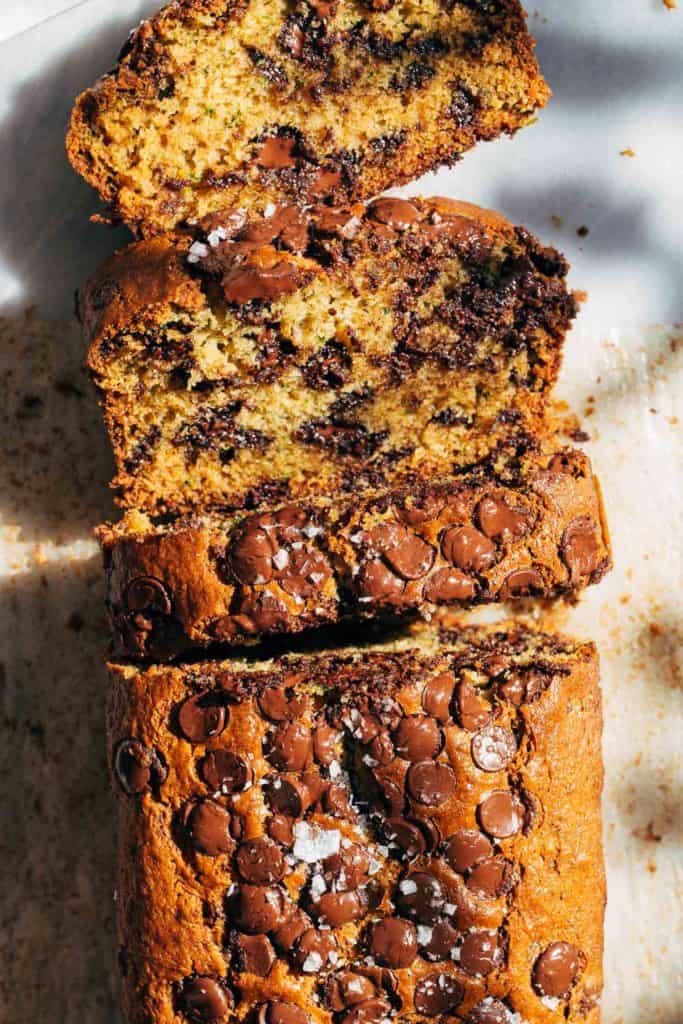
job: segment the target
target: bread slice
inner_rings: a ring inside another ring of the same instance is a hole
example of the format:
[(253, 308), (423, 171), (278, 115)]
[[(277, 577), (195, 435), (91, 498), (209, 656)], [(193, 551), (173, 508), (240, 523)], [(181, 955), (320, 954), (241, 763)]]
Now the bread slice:
[(476, 1024), (543, 1024), (556, 1018), (574, 1024), (599, 1024), (605, 888), (600, 822), (602, 714), (595, 647), (512, 626), (505, 629), (420, 634), (379, 646), (289, 656), (273, 661), (205, 661), (177, 666), (112, 666), (107, 718), (110, 761), (120, 809), (120, 847), (117, 909), (124, 1008), (130, 1024), (255, 1021), (259, 1024), (350, 1024), (450, 1020)]
[(598, 487), (587, 458), (577, 450), (531, 448), (448, 481), (432, 481), (416, 487), (363, 498), (320, 499), (260, 513), (189, 517), (157, 525), (147, 516), (131, 511), (120, 523), (98, 530), (104, 554), (108, 607), (116, 656), (165, 659), (214, 643), (247, 644), (277, 633), (294, 633), (348, 619), (375, 619), (418, 611), (429, 617), (437, 607), (504, 601), (531, 595), (547, 597), (575, 593), (600, 579), (610, 566), (610, 551)]
[(124, 507), (170, 516), (198, 509), (232, 509), (395, 486), (472, 466), (514, 438), (543, 432), (548, 393), (558, 374), (564, 337), (578, 307), (566, 284), (567, 264), (563, 257), (496, 214), (446, 199), (386, 199), (345, 209), (280, 207), (270, 217), (248, 221), (236, 214), (218, 215), (197, 228), (196, 241), (172, 235), (140, 242), (112, 257), (81, 294), (81, 312), (92, 373), (99, 388), (118, 469), (114, 485)]
[(230, 205), (261, 211), (267, 203), (346, 202), (366, 198), (457, 158), (478, 141), (514, 132), (531, 121), (549, 97), (518, 0), (426, 0), (408, 4), (382, 0), (176, 0), (135, 31), (122, 51), (117, 68), (77, 99), (66, 144), (72, 165), (97, 189), (115, 217), (143, 235), (164, 231)]

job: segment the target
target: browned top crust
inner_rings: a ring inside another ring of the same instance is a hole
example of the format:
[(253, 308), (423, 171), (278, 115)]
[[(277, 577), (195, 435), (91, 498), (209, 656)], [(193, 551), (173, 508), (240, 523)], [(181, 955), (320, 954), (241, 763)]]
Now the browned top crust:
[(573, 1024), (599, 1024), (604, 886), (600, 823), (601, 713), (595, 648), (514, 627), (442, 635), (422, 634), (382, 647), (330, 652), (263, 663), (209, 662), (141, 671), (112, 665), (108, 728), (112, 774), (120, 801), (119, 935), (124, 1003), (130, 1024), (180, 1024), (203, 1021), (302, 1024), (377, 1024), (381, 1021), (465, 1021), (469, 1024), (548, 1024), (561, 1018)]
[(429, 0), (408, 10), (393, 0), (335, 0), (331, 4), (304, 0), (285, 5), (275, 0), (185, 0), (169, 4), (130, 35), (115, 69), (76, 99), (67, 140), (67, 151), (74, 168), (101, 193), (113, 219), (121, 219), (143, 236), (166, 231), (229, 205), (263, 210), (267, 203), (353, 202), (410, 180), (442, 163), (451, 163), (480, 140), (513, 133), (530, 122), (551, 94), (539, 71), (519, 0)]
[(554, 448), (529, 454), (523, 464), (508, 460), (451, 481), (436, 481), (375, 496), (312, 501), (249, 515), (191, 517), (156, 527), (149, 518), (132, 512), (121, 523), (98, 530), (103, 549), (113, 646), (117, 656), (168, 659), (190, 649), (218, 643), (250, 643), (275, 634), (290, 634), (344, 620), (371, 619), (418, 611), (429, 616), (436, 607), (572, 594), (601, 579), (612, 563), (598, 486), (587, 458), (576, 450)]

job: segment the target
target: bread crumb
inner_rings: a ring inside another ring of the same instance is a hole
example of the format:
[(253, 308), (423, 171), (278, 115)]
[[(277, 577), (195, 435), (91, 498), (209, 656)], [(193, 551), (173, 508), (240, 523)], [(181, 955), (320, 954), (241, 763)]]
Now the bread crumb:
[(661, 842), (663, 836), (654, 831), (653, 822), (649, 821), (646, 827), (641, 827), (633, 829), (632, 834), (643, 841), (652, 842)]
[(620, 151), (620, 155), (632, 158), (635, 158), (636, 154), (634, 150), (630, 147)]
[(587, 237), (590, 233), (590, 229), (585, 225), (583, 225), (578, 228), (576, 233), (579, 237), (583, 238)]
[(550, 217), (550, 220), (554, 227), (558, 228), (558, 229), (562, 227), (564, 222), (562, 217), (553, 213)]
[(662, 0), (664, 7), (669, 10), (673, 10), (677, 9), (677, 4), (676, 0)]

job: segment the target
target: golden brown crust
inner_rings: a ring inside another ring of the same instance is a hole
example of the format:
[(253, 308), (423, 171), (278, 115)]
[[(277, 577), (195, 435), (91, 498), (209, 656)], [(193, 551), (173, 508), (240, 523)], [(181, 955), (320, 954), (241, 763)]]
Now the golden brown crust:
[(447, 634), (438, 642), (415, 638), (397, 647), (284, 658), (261, 666), (219, 662), (143, 670), (112, 666), (108, 721), (111, 764), (120, 807), (119, 935), (124, 1003), (129, 1024), (183, 1024), (188, 1020), (243, 1021), (258, 1007), (264, 1020), (276, 1019), (276, 1000), (302, 1024), (349, 1024), (379, 1008), (390, 1020), (433, 1020), (434, 1016), (473, 1022), (550, 1024), (558, 1019), (598, 1024), (605, 886), (601, 844), (601, 712), (596, 649), (515, 627)]
[(567, 264), (563, 257), (496, 213), (444, 198), (381, 199), (363, 207), (281, 207), (266, 218), (247, 218), (237, 210), (217, 214), (198, 225), (194, 234), (143, 241), (116, 255), (82, 290), (81, 309), (89, 366), (100, 389), (118, 470), (114, 485), (125, 507), (172, 515), (203, 508), (236, 509), (337, 491), (380, 489), (475, 464), (512, 437), (544, 432), (547, 397), (559, 370), (564, 337), (578, 306), (566, 285)]
[(293, 633), (347, 619), (368, 619), (418, 610), (427, 615), (438, 606), (504, 601), (531, 595), (547, 597), (574, 593), (600, 580), (612, 564), (597, 483), (586, 456), (567, 448), (538, 453), (518, 479), (488, 470), (447, 483), (437, 482), (359, 500), (319, 501), (257, 514), (182, 520), (158, 528), (135, 512), (118, 525), (99, 528), (106, 572), (108, 608), (116, 656), (168, 659), (194, 647), (251, 642), (276, 633)]
[[(535, 112), (547, 102), (550, 92), (539, 71), (524, 13), (517, 0), (498, 0), (494, 3), (427, 4), (407, 15), (395, 4), (375, 5), (354, 0), (325, 5), (303, 1), (288, 8), (271, 0), (259, 6), (246, 0), (229, 4), (197, 1), (169, 5), (130, 35), (117, 68), (76, 99), (66, 147), (73, 167), (100, 192), (114, 219), (122, 219), (141, 235), (156, 234), (227, 205), (262, 209), (269, 202), (307, 202), (327, 192), (336, 203), (363, 199), (413, 179), (443, 163), (451, 163), (479, 141), (513, 133), (533, 120)], [(295, 138), (294, 157), (287, 147), (267, 161), (260, 154), (260, 138)], [(235, 69), (232, 77), (221, 65), (221, 55)], [(240, 106), (230, 101), (239, 80)]]

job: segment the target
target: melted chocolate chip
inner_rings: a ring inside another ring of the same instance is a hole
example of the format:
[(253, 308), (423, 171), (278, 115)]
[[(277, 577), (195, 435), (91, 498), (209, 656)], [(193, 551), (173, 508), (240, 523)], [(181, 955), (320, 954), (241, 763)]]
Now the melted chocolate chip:
[(454, 675), (444, 671), (427, 682), (422, 694), (422, 706), (426, 712), (443, 725), (450, 721), (450, 707), (455, 681)]
[(193, 847), (199, 852), (211, 857), (216, 857), (229, 852), (234, 845), (231, 832), (232, 817), (230, 811), (224, 807), (211, 800), (202, 800), (190, 806), (186, 813), (185, 822), (186, 833)]
[(285, 921), (287, 908), (285, 896), (281, 889), (273, 886), (245, 884), (239, 887), (231, 899), (231, 908), (235, 925), (241, 931), (250, 934), (266, 934), (274, 931)]
[(393, 899), (398, 910), (402, 915), (422, 924), (432, 924), (443, 915), (445, 905), (448, 901), (441, 882), (433, 875), (426, 872), (418, 871), (408, 875), (399, 882), (394, 892)]
[(377, 526), (368, 533), (368, 540), (380, 554), (395, 574), (406, 580), (413, 580), (421, 578), (427, 574), (432, 566), (435, 558), (435, 553), (433, 548), (400, 524), (387, 522)]
[(380, 1024), (391, 1019), (392, 1007), (388, 1000), (382, 997), (376, 997), (357, 1004), (340, 1019), (340, 1024)]
[(291, 957), (295, 965), (299, 967), (306, 974), (316, 974), (323, 969), (327, 969), (336, 959), (337, 943), (333, 934), (329, 931), (319, 931), (313, 928), (309, 928), (301, 935), (296, 944)]
[(529, 532), (532, 527), (534, 518), (531, 510), (522, 505), (514, 506), (510, 505), (511, 497), (504, 494), (488, 495), (480, 501), (477, 507), (477, 514), (480, 527), (486, 537), (496, 539), (506, 543), (520, 538)]
[(511, 862), (499, 856), (485, 859), (474, 865), (468, 875), (466, 882), (468, 890), (477, 896), (493, 899), (509, 892), (513, 882), (513, 867)]
[(437, 761), (423, 761), (412, 764), (407, 774), (406, 782), (409, 793), (413, 799), (428, 806), (441, 806), (452, 798), (456, 790), (456, 778), (454, 772), (447, 764)]
[(293, 828), (295, 820), (282, 814), (274, 814), (267, 819), (266, 828), (268, 835), (277, 842), (286, 847), (291, 847), (294, 842), (294, 835)]
[(499, 684), (498, 689), (501, 697), (513, 705), (518, 707), (525, 703), (533, 703), (541, 696), (552, 682), (552, 676), (532, 668), (524, 670), (511, 670)]
[(360, 920), (365, 914), (367, 910), (367, 902), (362, 891), (348, 891), (346, 892), (327, 892), (322, 894), (311, 907), (311, 912), (319, 923), (328, 925), (334, 929), (350, 922)]
[(212, 691), (206, 690), (185, 700), (181, 705), (178, 712), (178, 724), (181, 732), (185, 738), (192, 743), (204, 743), (211, 738), (219, 735), (224, 729), (228, 721), (228, 709), (221, 701), (221, 696)]
[(313, 734), (313, 749), (315, 760), (322, 766), (327, 767), (338, 759), (338, 749), (343, 735), (337, 730), (323, 722), (314, 729)]
[(258, 166), (268, 169), (278, 170), (297, 166), (297, 158), (296, 154), (297, 142), (296, 137), (285, 135), (276, 135), (266, 139), (261, 143), (255, 159)]
[(474, 829), (461, 829), (454, 833), (446, 842), (444, 849), (444, 854), (451, 867), (457, 872), (464, 875), (467, 871), (479, 862), (491, 856), (492, 848), (490, 841), (480, 832)]
[(278, 726), (270, 735), (266, 737), (265, 750), (266, 755), (271, 764), (280, 771), (300, 771), (307, 767), (312, 758), (312, 739), (310, 729), (299, 722), (287, 722)]
[(275, 961), (275, 953), (271, 943), (265, 935), (252, 935), (240, 934), (235, 937), (234, 944), (235, 966), (238, 971), (252, 974), (259, 977), (266, 977), (270, 972)]
[(141, 613), (153, 611), (163, 614), (170, 614), (172, 605), (168, 589), (164, 583), (154, 577), (144, 576), (132, 580), (127, 586), (123, 601), (125, 607), (128, 612), (137, 612)]
[(493, 713), (491, 705), (483, 699), (478, 690), (466, 679), (462, 679), (457, 685), (455, 693), (455, 703), (457, 719), (463, 729), (473, 732), (487, 725), (491, 718)]
[[(457, 945), (460, 934), (450, 921), (446, 920), (436, 921), (432, 927), (427, 929), (424, 935), (425, 941), (420, 942), (422, 955), (430, 962), (435, 962), (452, 959), (452, 954)], [(419, 936), (423, 934), (422, 929), (417, 935)]]
[(462, 970), (473, 977), (485, 977), (503, 964), (505, 954), (505, 949), (499, 933), (487, 931), (470, 931), (466, 936), (460, 949), (459, 963)]
[(367, 215), (374, 220), (399, 230), (405, 229), (420, 219), (420, 212), (413, 204), (405, 200), (397, 198), (383, 198), (375, 201), (367, 208)]
[(236, 864), (239, 874), (245, 881), (259, 885), (270, 885), (281, 880), (285, 872), (285, 862), (281, 850), (275, 842), (264, 837), (249, 840), (241, 844), (236, 853)]
[(517, 740), (511, 731), (497, 725), (489, 725), (477, 733), (473, 738), (471, 744), (471, 752), (474, 762), (484, 772), (495, 772), (500, 771), (507, 767), (515, 757), (517, 750)]
[(471, 526), (452, 527), (444, 533), (441, 542), (441, 549), (444, 556), (451, 564), (464, 571), (482, 572), (492, 566), (496, 560), (496, 548), (492, 541), (477, 529)]
[(209, 976), (198, 975), (184, 980), (179, 997), (180, 1009), (187, 1019), (194, 1022), (217, 1022), (226, 1020), (233, 1005), (232, 992), (223, 984)]
[(487, 834), (496, 838), (507, 838), (520, 832), (524, 824), (524, 807), (520, 799), (514, 794), (507, 790), (495, 790), (481, 802), (478, 808), (478, 815), (481, 826)]
[(417, 933), (414, 925), (397, 917), (386, 917), (373, 925), (370, 941), (370, 953), (380, 964), (392, 968), (407, 968), (412, 964), (417, 954)]
[(512, 1024), (513, 1016), (511, 1012), (505, 1004), (495, 998), (488, 996), (473, 1007), (466, 1019), (466, 1024)]
[(424, 593), (425, 599), (435, 604), (446, 603), (456, 601), (468, 601), (475, 597), (476, 589), (475, 582), (458, 570), (444, 568), (436, 571), (429, 578), (426, 584)]
[(357, 578), (357, 586), (361, 597), (367, 597), (374, 601), (397, 605), (402, 603), (404, 596), (405, 585), (381, 560), (370, 560), (363, 564)]
[(430, 716), (418, 714), (405, 717), (394, 734), (394, 744), (396, 753), (399, 757), (413, 762), (436, 757), (443, 747), (443, 735), (436, 720)]
[(459, 1005), (463, 998), (464, 992), (463, 986), (452, 976), (442, 973), (437, 973), (423, 976), (416, 985), (414, 993), (414, 1004), (417, 1012), (429, 1017), (433, 1017), (450, 1013)]
[(311, 1019), (304, 1009), (290, 1002), (276, 1000), (261, 1005), (257, 1014), (257, 1024), (310, 1024)]
[(326, 988), (327, 1003), (334, 1012), (340, 1012), (374, 997), (378, 995), (378, 990), (372, 980), (350, 969), (338, 973), (329, 979)]
[(572, 581), (577, 581), (584, 577), (590, 576), (599, 566), (599, 546), (595, 530), (595, 525), (589, 517), (580, 517), (573, 520), (564, 531), (560, 547), (562, 557), (570, 573)]
[(582, 967), (582, 954), (575, 946), (566, 942), (555, 942), (548, 946), (535, 962), (532, 974), (533, 985), (539, 995), (552, 998), (567, 999), (578, 977)]
[(261, 712), (269, 719), (274, 722), (281, 722), (299, 719), (309, 705), (305, 695), (298, 694), (291, 688), (283, 686), (269, 688), (259, 695), (258, 702)]
[(154, 787), (162, 784), (165, 780), (167, 772), (158, 755), (153, 749), (147, 747), (136, 739), (131, 738), (120, 741), (115, 750), (113, 760), (114, 774), (119, 784), (126, 795), (131, 796), (138, 795)]
[(417, 824), (405, 818), (395, 817), (387, 820), (384, 825), (383, 836), (389, 846), (397, 846), (407, 859), (413, 859), (427, 851), (427, 841), (422, 831)]
[(512, 572), (504, 579), (499, 591), (499, 597), (503, 600), (516, 599), (544, 593), (544, 583), (541, 574), (535, 569), (521, 569)]
[(210, 751), (203, 759), (200, 765), (200, 775), (212, 792), (220, 792), (226, 795), (245, 791), (252, 784), (253, 774), (251, 767), (242, 757), (225, 750)]
[(260, 527), (258, 521), (249, 521), (229, 548), (226, 555), (226, 563), (237, 581), (247, 585), (264, 584), (272, 580), (273, 570), (271, 559), (275, 551), (274, 539)]
[(301, 274), (297, 264), (286, 260), (282, 260), (269, 267), (244, 264), (233, 267), (224, 274), (222, 281), (223, 292), (227, 303), (241, 305), (256, 300), (267, 302), (273, 302), (285, 295), (290, 294), (299, 288), (301, 281)]
[(278, 949), (287, 953), (291, 952), (300, 938), (311, 926), (311, 920), (300, 908), (296, 908), (291, 916), (290, 916), (272, 932), (272, 939)]
[(299, 779), (295, 778), (283, 779), (279, 775), (267, 778), (264, 787), (264, 795), (273, 811), (291, 818), (300, 818), (312, 802), (311, 795), (308, 787)]

